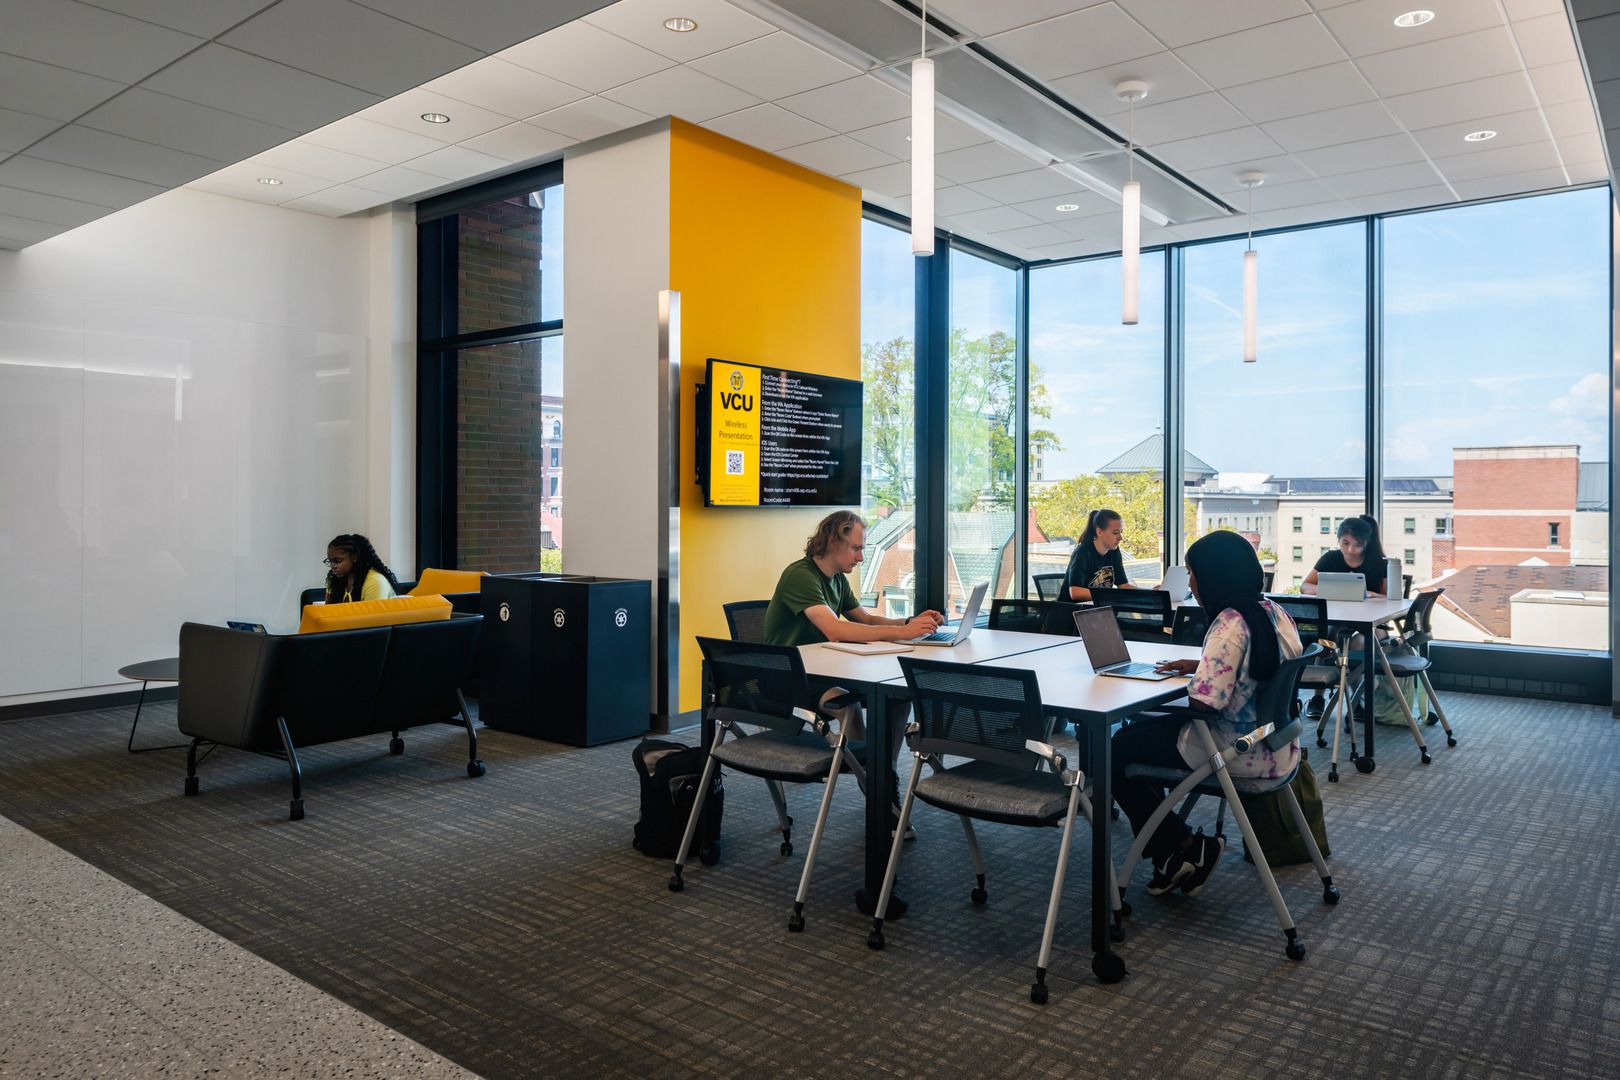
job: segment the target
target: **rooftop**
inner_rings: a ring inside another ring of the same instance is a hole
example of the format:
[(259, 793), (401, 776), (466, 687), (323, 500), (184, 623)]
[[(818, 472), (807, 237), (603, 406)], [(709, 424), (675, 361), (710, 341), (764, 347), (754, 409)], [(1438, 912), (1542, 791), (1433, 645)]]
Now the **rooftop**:
[(1605, 566), (1496, 566), (1468, 566), (1433, 582), (1445, 590), (1437, 603), (1494, 637), (1505, 639), (1511, 637), (1511, 602), (1515, 596), (1525, 593), (1607, 593), (1609, 569)]
[[(1164, 450), (1162, 434), (1155, 433), (1098, 468), (1097, 473), (1104, 475), (1152, 473), (1161, 474), (1163, 470)], [(1205, 461), (1188, 451), (1184, 451), (1183, 471), (1185, 481), (1203, 480), (1217, 476), (1217, 471)]]

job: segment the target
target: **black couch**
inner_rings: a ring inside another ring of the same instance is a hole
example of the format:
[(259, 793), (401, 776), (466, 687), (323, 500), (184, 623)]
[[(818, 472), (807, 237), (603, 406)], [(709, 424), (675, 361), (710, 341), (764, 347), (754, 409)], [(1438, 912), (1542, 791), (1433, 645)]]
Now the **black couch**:
[(487, 771), (477, 755), (477, 738), (459, 687), (471, 678), (482, 627), (482, 615), (453, 614), (449, 620), (302, 635), (268, 635), (188, 622), (181, 627), (178, 724), (189, 738), (185, 795), (198, 795), (197, 749), (210, 743), (286, 758), (292, 776), (291, 820), (305, 816), (297, 748), (391, 731), (390, 753), (401, 754), (405, 745), (399, 733), (409, 727), (452, 720), (459, 714), (469, 738), (468, 776), (479, 777)]

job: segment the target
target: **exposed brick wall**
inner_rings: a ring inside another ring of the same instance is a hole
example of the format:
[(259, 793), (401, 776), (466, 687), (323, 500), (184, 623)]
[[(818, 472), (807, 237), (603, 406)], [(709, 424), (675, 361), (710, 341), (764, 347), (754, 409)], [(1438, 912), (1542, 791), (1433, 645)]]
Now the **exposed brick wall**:
[(1437, 536), (1432, 543), (1432, 573), (1437, 576), (1446, 570), (1452, 569), (1455, 565), (1454, 548), (1454, 539), (1450, 537), (1442, 538)]
[[(1454, 458), (1453, 564), (1459, 567), (1475, 565), (1516, 565), (1533, 556), (1553, 565), (1569, 565), (1571, 557), (1572, 534), (1579, 475), (1578, 448), (1573, 447), (1457, 448)], [(1549, 546), (1549, 523), (1559, 524), (1559, 546)], [(1469, 511), (1506, 511), (1510, 513), (1478, 514)], [(1437, 541), (1436, 570), (1440, 567)]]

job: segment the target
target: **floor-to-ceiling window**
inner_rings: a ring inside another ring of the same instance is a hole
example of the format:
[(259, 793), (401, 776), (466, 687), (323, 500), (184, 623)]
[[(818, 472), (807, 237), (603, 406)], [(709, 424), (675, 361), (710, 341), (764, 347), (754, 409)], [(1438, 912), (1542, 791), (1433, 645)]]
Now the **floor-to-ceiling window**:
[(1243, 239), (1190, 246), (1184, 251), (1184, 477), (1188, 543), (1212, 529), (1234, 530), (1250, 540), (1281, 591), (1295, 588), (1325, 550), (1336, 546), (1337, 522), (1365, 507), (1366, 266), (1367, 224), (1359, 222), (1259, 236), (1252, 241), (1258, 254), (1258, 360), (1245, 364), (1242, 351)]
[(1434, 622), (1443, 639), (1608, 649), (1610, 392), (1610, 192), (1597, 188), (1391, 217), (1384, 221), (1384, 546), (1418, 583), (1444, 587)]
[(1037, 596), (1035, 575), (1062, 574), (1092, 510), (1107, 508), (1122, 514), (1125, 570), (1134, 583), (1160, 580), (1164, 543), (1163, 456), (1165, 256), (1161, 250), (1144, 253), (1140, 269), (1140, 312), (1138, 325), (1121, 325), (1121, 260), (1110, 258), (1032, 269), (1029, 284), (1029, 382), (1032, 407), (1028, 497), (1032, 514), (1028, 544), (1029, 596)]
[[(1017, 272), (1005, 265), (954, 248), (950, 252), (950, 329), (948, 366), (947, 487), (948, 554), (946, 572), (947, 615), (956, 614), (976, 584), (989, 582), (989, 596), (1010, 596), (1018, 592), (1014, 566), (1017, 392)], [(1048, 437), (1044, 427), (1051, 403), (1045, 396), (1032, 395), (1030, 403), (1030, 444), (1038, 453)]]
[(913, 610), (916, 525), (915, 383), (914, 379), (915, 269), (909, 233), (869, 218), (862, 223), (862, 369), (864, 416), (862, 468), (862, 513), (868, 524), (864, 564), (857, 570), (855, 583), (864, 605), (886, 616), (908, 616)]

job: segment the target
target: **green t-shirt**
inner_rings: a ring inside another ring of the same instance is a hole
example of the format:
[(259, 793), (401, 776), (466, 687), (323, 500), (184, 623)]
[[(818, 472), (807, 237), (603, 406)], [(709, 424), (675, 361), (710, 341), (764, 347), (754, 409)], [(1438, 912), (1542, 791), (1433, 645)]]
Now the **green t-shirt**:
[(844, 574), (835, 574), (830, 578), (823, 574), (812, 559), (807, 556), (791, 564), (783, 571), (765, 615), (764, 628), (765, 641), (770, 644), (795, 646), (823, 642), (827, 639), (804, 614), (807, 608), (823, 604), (839, 615), (860, 606)]

